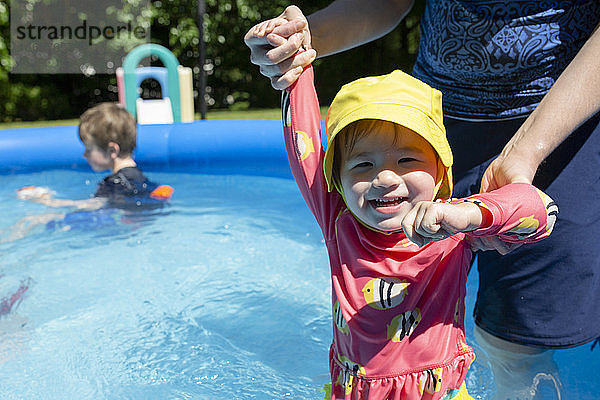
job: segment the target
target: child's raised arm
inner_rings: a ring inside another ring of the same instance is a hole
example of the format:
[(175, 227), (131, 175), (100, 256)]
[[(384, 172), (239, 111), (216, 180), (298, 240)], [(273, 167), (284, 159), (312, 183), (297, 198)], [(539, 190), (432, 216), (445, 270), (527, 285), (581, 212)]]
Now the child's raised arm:
[(283, 92), (282, 101), (282, 110), (285, 144), (292, 173), (305, 201), (328, 239), (334, 232), (326, 231), (327, 227), (331, 227), (343, 204), (341, 197), (337, 193), (328, 191), (323, 172), (323, 160), (324, 154), (321, 142), (321, 118), (318, 99), (314, 86), (314, 77), (312, 67), (309, 66), (292, 86)]

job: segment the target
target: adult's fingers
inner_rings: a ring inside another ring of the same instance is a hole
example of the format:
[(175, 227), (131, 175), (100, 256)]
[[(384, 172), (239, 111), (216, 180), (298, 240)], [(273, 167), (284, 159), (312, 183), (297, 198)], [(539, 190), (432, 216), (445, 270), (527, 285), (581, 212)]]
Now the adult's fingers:
[(491, 177), (489, 172), (489, 168), (487, 169), (483, 175), (482, 178), (480, 186), (480, 191), (481, 193), (485, 193), (490, 191), (494, 189), (491, 188), (495, 188), (495, 186), (491, 181)]
[[(292, 5), (288, 6), (280, 16), (281, 17), (289, 21), (296, 21), (294, 28), (296, 32), (304, 31), (303, 45), (306, 50), (312, 48), (310, 31), (308, 26), (308, 22), (306, 18), (301, 9), (296, 6)], [(289, 37), (293, 33), (291, 33), (286, 36), (284, 37)]]
[[(288, 72), (299, 67), (304, 68), (311, 64), (316, 57), (316, 52), (312, 49), (304, 52), (300, 52), (293, 56), (275, 65), (267, 64), (260, 65), (260, 72), (266, 77), (278, 79)], [(294, 82), (291, 80), (290, 84)]]
[(288, 38), (295, 34), (299, 33), (303, 34), (302, 46), (306, 49), (312, 48), (311, 40), (311, 36), (307, 21), (303, 20), (294, 20), (284, 24), (280, 25), (273, 29), (272, 34), (280, 36), (284, 38)]
[(278, 47), (282, 45), (286, 44), (288, 38), (272, 33), (266, 35), (266, 37), (267, 43), (272, 47), (267, 49), (267, 51), (271, 49), (272, 48)]
[[(297, 33), (288, 38), (281, 41), (279, 46), (273, 48), (271, 44), (265, 46), (255, 47), (251, 52), (251, 62), (257, 65), (276, 65), (289, 58), (298, 52), (302, 45), (303, 33)], [(272, 41), (276, 38), (272, 37)]]
[(514, 250), (522, 245), (522, 243), (512, 243), (506, 242), (502, 240), (495, 236), (487, 237), (479, 237), (467, 236), (472, 251), (485, 251), (494, 250), (498, 252), (499, 254), (504, 255)]
[(288, 38), (294, 34), (308, 31), (308, 23), (304, 20), (294, 20), (290, 21), (285, 22), (287, 23), (277, 25), (270, 33), (280, 36), (284, 38)]
[(279, 90), (284, 90), (296, 81), (299, 77), (303, 71), (303, 67), (297, 67), (290, 70), (280, 76), (276, 76), (271, 78), (271, 84), (274, 89)]
[(244, 40), (247, 46), (251, 48), (254, 46), (260, 46), (268, 43), (266, 36), (274, 30), (279, 26), (287, 24), (289, 22), (283, 18), (278, 17), (267, 21), (262, 22), (256, 25), (249, 30), (244, 37)]

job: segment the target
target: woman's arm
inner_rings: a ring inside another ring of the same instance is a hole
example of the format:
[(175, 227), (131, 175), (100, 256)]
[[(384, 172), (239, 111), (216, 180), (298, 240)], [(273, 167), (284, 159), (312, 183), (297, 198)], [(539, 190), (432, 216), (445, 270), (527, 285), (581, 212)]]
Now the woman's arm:
[(312, 48), (316, 50), (319, 58), (353, 48), (381, 37), (393, 30), (412, 8), (415, 0), (373, 0), (369, 1), (359, 0), (338, 0), (333, 2), (328, 6), (308, 16), (308, 23), (311, 34)]
[[(302, 70), (318, 56), (322, 57), (349, 49), (381, 37), (393, 29), (412, 8), (414, 0), (336, 0), (326, 7), (306, 17), (298, 7), (290, 6), (278, 17), (257, 24), (246, 33), (244, 39), (251, 52), (250, 61), (259, 66), (262, 74), (270, 79), (274, 89), (286, 89), (299, 77)], [(308, 51), (298, 53), (301, 47)]]
[(583, 47), (559, 77), (555, 83), (539, 104), (504, 148), (502, 152), (489, 166), (482, 179), (481, 192), (491, 191), (510, 183), (520, 182), (531, 183), (540, 163), (576, 129), (600, 110), (600, 30), (598, 25)]

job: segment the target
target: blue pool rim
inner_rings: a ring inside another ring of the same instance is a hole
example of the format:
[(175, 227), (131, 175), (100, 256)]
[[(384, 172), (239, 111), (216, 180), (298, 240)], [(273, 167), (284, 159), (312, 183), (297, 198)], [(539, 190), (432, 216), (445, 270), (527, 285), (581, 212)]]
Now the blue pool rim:
[[(181, 123), (154, 125), (138, 125), (137, 142), (134, 158), (142, 169), (175, 170), (189, 170), (201, 173), (233, 173), (246, 175), (291, 176), (284, 145), (282, 124), (280, 120), (270, 119), (205, 120), (188, 123)], [(28, 173), (49, 169), (90, 169), (83, 157), (84, 147), (78, 138), (77, 125), (48, 127), (22, 128), (0, 130), (0, 174)], [(324, 133), (322, 137), (325, 146), (326, 141)]]

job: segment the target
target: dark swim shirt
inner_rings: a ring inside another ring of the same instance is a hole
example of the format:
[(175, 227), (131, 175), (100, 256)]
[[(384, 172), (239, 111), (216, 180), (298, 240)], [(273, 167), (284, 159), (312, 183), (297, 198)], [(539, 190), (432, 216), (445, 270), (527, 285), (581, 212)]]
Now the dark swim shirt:
[(108, 198), (108, 207), (120, 208), (124, 209), (151, 208), (162, 207), (172, 194), (173, 190), (169, 185), (159, 185), (149, 180), (138, 167), (126, 167), (113, 174), (109, 175), (99, 183), (95, 196), (96, 197)]
[(106, 198), (109, 202), (102, 208), (90, 211), (77, 210), (66, 214), (64, 218), (54, 221), (50, 221), (46, 226), (48, 230), (95, 230), (102, 227), (110, 227), (119, 226), (124, 224), (129, 225), (135, 222), (135, 217), (140, 216), (147, 211), (155, 210), (163, 207), (170, 198), (173, 192), (173, 188), (167, 185), (159, 185), (147, 179), (138, 167), (126, 167), (103, 179), (98, 186), (95, 197)]

